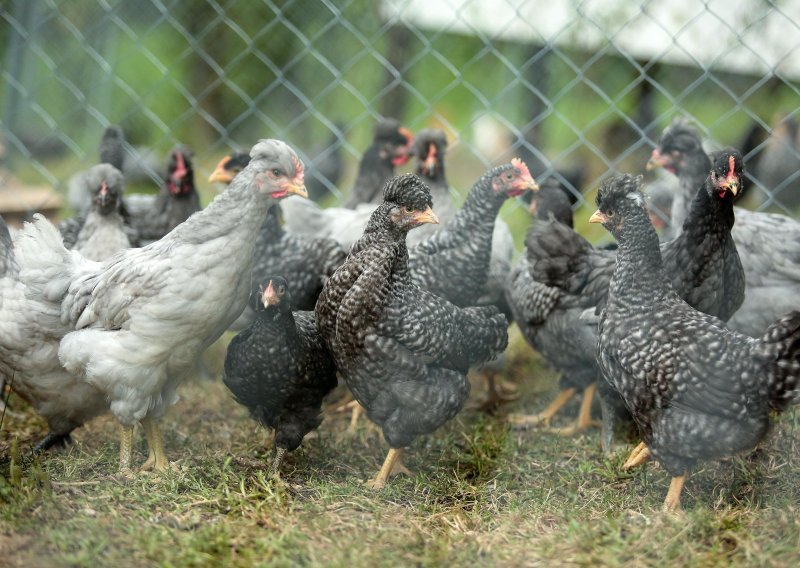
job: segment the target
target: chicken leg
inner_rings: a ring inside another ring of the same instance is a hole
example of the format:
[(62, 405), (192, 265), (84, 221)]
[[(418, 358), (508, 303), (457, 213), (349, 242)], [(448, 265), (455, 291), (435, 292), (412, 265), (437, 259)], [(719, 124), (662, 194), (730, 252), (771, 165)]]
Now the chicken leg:
[(558, 429), (555, 431), (561, 435), (568, 436), (577, 434), (584, 431), (589, 428), (595, 426), (600, 426), (600, 422), (591, 420), (591, 410), (592, 404), (596, 390), (596, 383), (592, 383), (584, 390), (578, 417), (574, 425), (569, 427)]
[(286, 449), (282, 447), (277, 446), (273, 446), (273, 459), (270, 468), (270, 473), (273, 478), (280, 479), (280, 468), (284, 457), (286, 453)]
[(491, 371), (487, 371), (485, 377), (487, 396), (485, 400), (477, 404), (475, 408), (482, 411), (490, 412), (497, 409), (501, 404), (518, 399), (519, 395), (515, 393), (516, 387), (502, 381), (497, 378), (497, 373)]
[(145, 434), (149, 449), (149, 453), (148, 458), (141, 468), (141, 471), (154, 470), (158, 472), (163, 472), (170, 469), (170, 464), (164, 453), (162, 437), (160, 430), (159, 424), (157, 420), (146, 417), (141, 421)]
[(665, 512), (676, 513), (681, 511), (680, 496), (687, 476), (686, 472), (680, 476), (672, 477), (669, 489), (663, 505), (663, 509)]
[(648, 461), (651, 457), (651, 452), (644, 442), (640, 442), (633, 450), (621, 468), (626, 471), (632, 469), (641, 465)]
[(568, 388), (559, 392), (557, 396), (545, 410), (535, 415), (525, 415), (513, 414), (508, 417), (508, 421), (512, 424), (518, 426), (530, 426), (542, 424), (549, 425), (550, 421), (571, 398), (575, 395), (576, 389), (572, 388)]
[(389, 478), (398, 474), (409, 475), (413, 475), (411, 471), (407, 469), (403, 463), (404, 448), (397, 449), (391, 448), (388, 453), (386, 458), (380, 470), (374, 478), (365, 483), (370, 489), (379, 490), (384, 488)]
[(120, 437), (119, 473), (127, 474), (131, 473), (131, 468), (133, 437), (134, 427), (121, 425)]

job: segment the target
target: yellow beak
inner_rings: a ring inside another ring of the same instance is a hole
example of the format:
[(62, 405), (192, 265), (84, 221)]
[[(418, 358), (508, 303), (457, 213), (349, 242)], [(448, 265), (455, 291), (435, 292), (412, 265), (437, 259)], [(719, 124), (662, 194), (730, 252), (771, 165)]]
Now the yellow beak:
[(295, 194), (300, 196), (304, 198), (308, 198), (308, 194), (306, 188), (304, 184), (297, 184), (291, 183), (286, 186), (286, 191), (291, 194)]
[(423, 211), (416, 211), (411, 215), (415, 220), (417, 224), (424, 224), (428, 223), (437, 224), (439, 223), (439, 219), (433, 211), (431, 207), (429, 207)]
[(589, 223), (604, 223), (607, 219), (605, 215), (599, 210), (596, 210), (591, 216), (589, 220)]

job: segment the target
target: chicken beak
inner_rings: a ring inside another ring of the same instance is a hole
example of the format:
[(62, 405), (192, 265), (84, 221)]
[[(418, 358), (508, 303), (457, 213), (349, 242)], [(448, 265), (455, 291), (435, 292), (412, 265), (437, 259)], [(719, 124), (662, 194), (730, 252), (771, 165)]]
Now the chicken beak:
[(651, 156), (646, 165), (646, 170), (651, 171), (656, 169), (661, 168), (666, 164), (667, 158), (661, 154), (657, 147), (652, 152)]
[(738, 181), (734, 178), (727, 178), (721, 186), (721, 188), (725, 189), (731, 192), (734, 197), (738, 196), (739, 189), (739, 185)]
[(107, 187), (106, 181), (103, 179), (100, 190), (98, 194), (100, 206), (104, 207), (108, 204), (110, 200), (110, 196)]
[(273, 287), (271, 279), (266, 288), (262, 293), (261, 301), (265, 308), (271, 306), (279, 304), (280, 301)]
[(416, 211), (412, 213), (412, 217), (418, 225), (430, 223), (435, 224), (439, 224), (439, 219), (433, 211), (431, 207), (429, 207), (423, 211)]
[(598, 210), (593, 213), (589, 219), (589, 223), (604, 223), (607, 221), (607, 217), (599, 210)]
[(225, 167), (230, 160), (230, 156), (225, 156), (217, 165), (211, 174), (208, 179), (209, 183), (218, 183), (229, 184), (235, 176), (228, 170)]
[(291, 182), (285, 186), (285, 190), (290, 194), (294, 194), (307, 199), (308, 197), (308, 193), (304, 184), (305, 183), (300, 182), (300, 183)]

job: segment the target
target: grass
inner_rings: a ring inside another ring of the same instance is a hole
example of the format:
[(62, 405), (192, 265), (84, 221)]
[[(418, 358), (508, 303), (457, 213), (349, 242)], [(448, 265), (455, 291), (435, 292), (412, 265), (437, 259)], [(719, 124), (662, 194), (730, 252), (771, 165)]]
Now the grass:
[[(600, 452), (597, 430), (568, 439), (542, 429), (513, 431), (499, 417), (466, 410), (440, 431), (417, 441), (406, 456), (415, 477), (393, 479), (383, 492), (371, 492), (361, 483), (377, 471), (387, 448), (379, 432), (364, 422), (354, 436), (346, 436), (347, 416), (332, 416), (285, 461), (281, 483), (270, 479), (266, 470), (269, 438), (231, 398), (219, 381), (193, 380), (182, 387), (182, 399), (165, 418), (166, 449), (179, 468), (175, 473), (121, 479), (115, 476), (118, 446), (116, 425), (109, 416), (76, 431), (76, 443), (67, 450), (32, 459), (26, 451), (44, 430), (44, 424), (14, 396), (0, 438), (0, 546), (4, 566), (271, 565), (322, 564), (338, 566), (445, 565), (481, 562), (486, 565), (665, 565), (796, 565), (800, 557), (800, 451), (799, 416), (784, 415), (759, 449), (751, 455), (704, 465), (691, 476), (684, 492), (685, 513), (678, 518), (659, 512), (670, 479), (655, 463), (629, 474), (619, 469), (631, 445), (623, 441), (610, 459)], [(519, 384), (522, 398), (501, 411), (539, 411), (557, 391), (556, 378), (514, 332), (504, 375)], [(224, 353), (224, 340), (212, 348), (207, 363), (217, 369)], [(564, 424), (577, 412), (577, 404), (571, 404), (557, 423)], [(144, 444), (141, 439), (137, 459), (144, 460)], [(476, 382), (473, 398), (482, 396)]]

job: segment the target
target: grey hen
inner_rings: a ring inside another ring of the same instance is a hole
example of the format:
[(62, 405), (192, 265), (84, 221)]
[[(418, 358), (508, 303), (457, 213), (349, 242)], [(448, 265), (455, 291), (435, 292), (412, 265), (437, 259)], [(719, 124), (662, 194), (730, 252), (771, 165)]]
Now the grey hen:
[[(19, 279), (19, 267), (5, 221), (0, 216), (0, 385), (5, 381), (47, 421), (50, 432), (34, 449), (46, 450), (53, 446), (61, 446), (71, 441), (70, 432), (107, 409), (104, 394), (91, 385), (68, 373), (58, 359), (59, 342), (70, 328), (62, 323), (58, 306), (26, 296), (25, 287)], [(53, 231), (51, 236), (54, 246), (60, 244), (58, 233)]]
[[(767, 326), (779, 316), (797, 306), (797, 299), (800, 294), (800, 222), (783, 215), (755, 212), (735, 207), (736, 223), (732, 230), (732, 236), (744, 269), (746, 288), (744, 303), (728, 322), (728, 326), (754, 337), (763, 333)], [(698, 132), (683, 121), (676, 120), (664, 132), (658, 147), (654, 151), (650, 166), (661, 166), (678, 175), (682, 189), (700, 183), (706, 174), (701, 173), (700, 164), (710, 162), (703, 150)], [(686, 215), (681, 209), (681, 201), (677, 196), (673, 206), (673, 219)]]
[(800, 311), (794, 311), (771, 325), (758, 340), (730, 330), (721, 320), (696, 310), (682, 300), (669, 283), (666, 265), (662, 258), (656, 233), (649, 221), (637, 180), (629, 176), (620, 176), (607, 181), (597, 195), (598, 210), (590, 221), (602, 223), (618, 240), (619, 248), (607, 306), (601, 317), (597, 350), (598, 362), (606, 380), (620, 393), (638, 426), (643, 440), (642, 454), (654, 456), (673, 477), (664, 505), (667, 510), (680, 509), (680, 495), (687, 473), (699, 460), (725, 457), (754, 448), (768, 431), (771, 411), (780, 411), (800, 402)]
[(138, 234), (133, 228), (126, 224), (121, 212), (124, 184), (124, 180), (120, 171), (108, 164), (100, 164), (92, 168), (85, 173), (83, 180), (91, 196), (91, 204), (87, 214), (64, 220), (58, 225), (66, 249), (74, 249), (86, 258), (97, 261), (104, 260), (119, 251), (139, 244)]
[(317, 331), (313, 312), (291, 310), (292, 301), (288, 282), (281, 277), (268, 275), (264, 281), (262, 290), (256, 295), (258, 305), (254, 322), (246, 329), (233, 338), (228, 348), (225, 360), (223, 380), (238, 402), (248, 408), (252, 417), (264, 426), (275, 430), (272, 471), (277, 476), (283, 456), (299, 447), (305, 435), (320, 425), (322, 400), (336, 385), (336, 371), (333, 361)]
[(143, 244), (148, 244), (161, 238), (196, 212), (201, 210), (199, 195), (196, 190), (192, 162), (192, 152), (184, 146), (178, 146), (170, 150), (166, 172), (158, 195), (134, 194), (126, 197), (124, 204), (130, 224), (136, 229)]
[(436, 222), (429, 191), (417, 176), (410, 174), (393, 178), (385, 188), (384, 201), (373, 214), (362, 238), (353, 246), (346, 261), (327, 282), (315, 309), (319, 331), (329, 348), (339, 371), (358, 402), (364, 406), (370, 418), (381, 426), (391, 449), (379, 473), (370, 484), (374, 489), (383, 487), (391, 473), (399, 470), (403, 450), (418, 436), (432, 432), (458, 413), (468, 396), (469, 388), (466, 373), (470, 367), (496, 356), (507, 344), (506, 319), (492, 307), (462, 309), (418, 287), (411, 281), (405, 240), (408, 231), (423, 223)]
[(121, 424), (120, 470), (127, 471), (131, 464), (133, 426), (141, 421), (151, 450), (146, 466), (160, 471), (170, 467), (163, 450), (158, 420), (177, 399), (176, 390), (204, 349), (218, 338), (240, 314), (250, 294), (250, 278), (257, 233), (270, 206), (290, 193), (305, 195), (302, 164), (285, 142), (263, 139), (252, 148), (250, 164), (215, 201), (160, 240), (142, 248), (122, 251), (104, 263), (90, 262), (63, 247), (54, 228), (43, 217), (27, 225), (17, 244), (21, 278), (28, 296), (54, 307), (70, 330), (61, 342), (57, 355), (67, 370), (103, 392), (111, 411)]
[[(121, 171), (125, 157), (124, 145), (125, 141), (122, 129), (115, 125), (109, 125), (102, 135), (99, 147), (99, 164), (107, 164)], [(83, 216), (90, 206), (93, 197), (92, 186), (85, 178), (88, 172), (84, 171), (71, 177), (68, 183), (68, 203), (77, 216)]]

